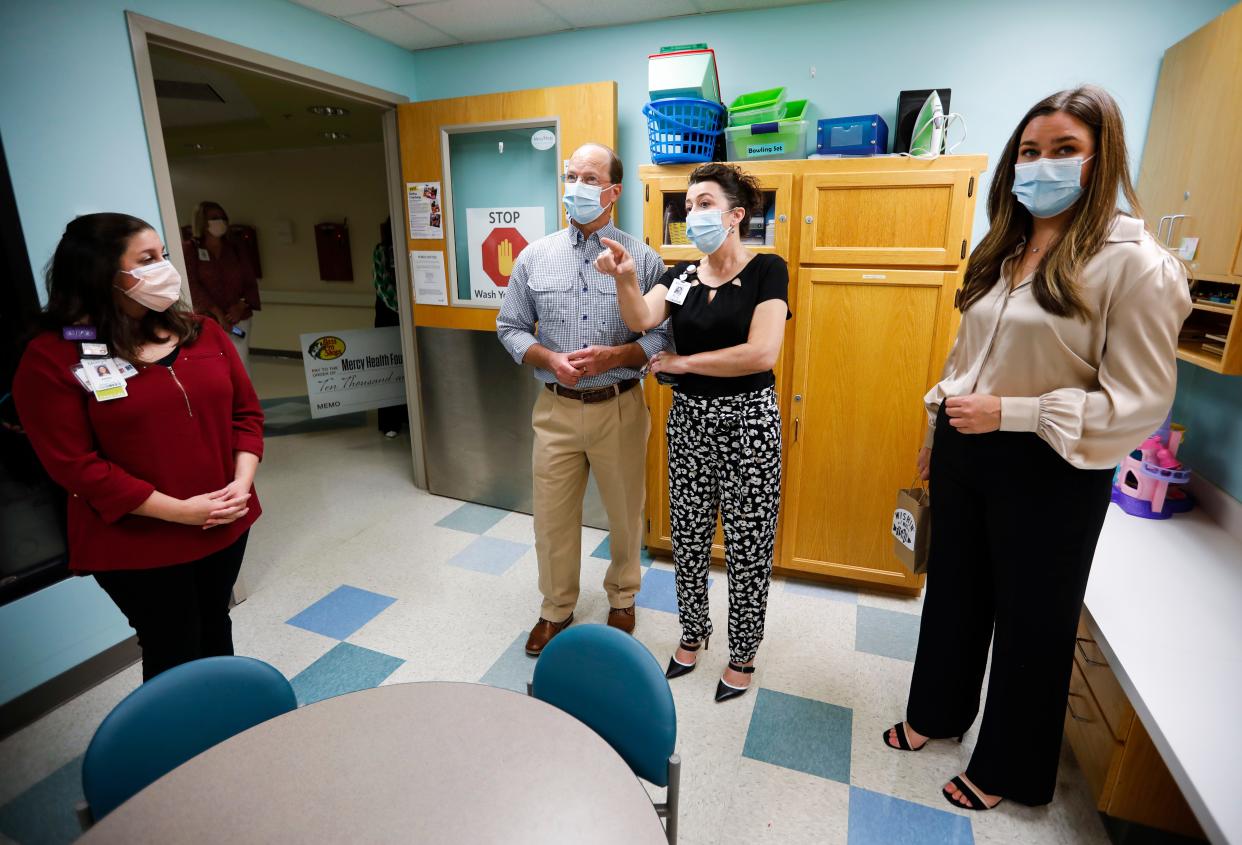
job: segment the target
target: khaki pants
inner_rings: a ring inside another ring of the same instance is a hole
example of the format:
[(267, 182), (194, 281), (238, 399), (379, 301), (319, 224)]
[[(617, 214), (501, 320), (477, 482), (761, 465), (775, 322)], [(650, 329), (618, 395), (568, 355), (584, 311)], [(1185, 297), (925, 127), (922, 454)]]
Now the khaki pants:
[(571, 616), (579, 595), (583, 498), (592, 469), (609, 519), (611, 562), (603, 583), (611, 608), (631, 608), (641, 583), (641, 523), (645, 492), (645, 457), (650, 421), (640, 384), (615, 398), (591, 404), (560, 396), (541, 388), (532, 415), (533, 430), (534, 522), (543, 618), (558, 623)]

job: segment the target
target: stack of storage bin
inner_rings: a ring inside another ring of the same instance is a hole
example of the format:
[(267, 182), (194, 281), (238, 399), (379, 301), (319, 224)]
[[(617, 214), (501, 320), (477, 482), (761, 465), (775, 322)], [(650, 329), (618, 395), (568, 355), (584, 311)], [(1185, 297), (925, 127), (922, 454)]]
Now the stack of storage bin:
[(730, 125), (725, 131), (728, 160), (737, 161), (776, 159), (799, 159), (805, 157), (807, 125), (806, 114), (807, 100), (786, 101), (786, 91), (783, 87), (740, 95), (728, 107)]
[(665, 48), (649, 57), (649, 94), (652, 100), (642, 108), (648, 121), (650, 150), (654, 164), (668, 164), (712, 161), (716, 154), (725, 118), (725, 108), (720, 104), (719, 85), (714, 52), (702, 44)]

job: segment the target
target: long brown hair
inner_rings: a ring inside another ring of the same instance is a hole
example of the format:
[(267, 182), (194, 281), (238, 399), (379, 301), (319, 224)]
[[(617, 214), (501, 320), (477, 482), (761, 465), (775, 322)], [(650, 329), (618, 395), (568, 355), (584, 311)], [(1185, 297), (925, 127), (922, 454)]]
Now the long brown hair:
[(1061, 111), (1073, 116), (1090, 128), (1096, 145), (1090, 178), (1074, 208), (1074, 214), (1064, 233), (1047, 252), (1033, 275), (1032, 288), (1037, 303), (1050, 314), (1086, 319), (1091, 313), (1081, 297), (1078, 282), (1083, 267), (1104, 246), (1117, 213), (1117, 196), (1123, 194), (1133, 216), (1141, 217), (1141, 208), (1132, 184), (1121, 112), (1112, 96), (1099, 86), (1087, 85), (1053, 94), (1034, 105), (1019, 122), (1003, 150), (988, 196), (989, 231), (973, 251), (965, 275), (960, 305), (963, 312), (988, 292), (999, 279), (1003, 265), (1030, 231), (1031, 213), (1013, 196), (1014, 169), (1023, 133), (1032, 119)]
[(198, 336), (199, 324), (181, 301), (164, 312), (148, 311), (137, 321), (123, 313), (114, 296), (114, 286), (121, 259), (132, 237), (154, 227), (139, 218), (120, 213), (97, 213), (77, 217), (68, 224), (47, 268), (46, 279), (49, 298), (41, 320), (43, 328), (54, 331), (83, 322), (95, 326), (98, 342), (109, 344), (112, 354), (134, 362), (138, 348), (145, 343), (158, 342), (160, 335), (175, 334), (183, 345), (190, 343)]

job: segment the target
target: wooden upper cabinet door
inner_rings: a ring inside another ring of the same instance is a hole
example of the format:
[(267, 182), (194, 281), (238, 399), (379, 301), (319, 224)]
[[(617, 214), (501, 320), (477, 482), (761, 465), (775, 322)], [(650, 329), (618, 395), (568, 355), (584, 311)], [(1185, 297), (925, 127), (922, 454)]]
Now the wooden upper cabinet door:
[(804, 176), (801, 209), (801, 257), (802, 263), (869, 266), (953, 267), (964, 261), (967, 251), (965, 210), (969, 193), (977, 189), (975, 177), (965, 170), (850, 172)]
[[(644, 182), (644, 237), (647, 243), (658, 252), (665, 262), (694, 261), (703, 256), (692, 244), (673, 244), (666, 226), (666, 216), (675, 224), (685, 223), (685, 204), (689, 172), (682, 174), (647, 178)], [(754, 177), (764, 195), (765, 208), (756, 212), (760, 217), (770, 203), (774, 208), (774, 241), (772, 245), (746, 244), (746, 248), (756, 253), (774, 253), (791, 262), (790, 247), (791, 215), (793, 184), (793, 173), (754, 173)], [(750, 235), (762, 237), (765, 232), (751, 230)]]
[(798, 339), (788, 412), (792, 420), (783, 511), (782, 565), (794, 569), (905, 588), (918, 587), (922, 579), (905, 570), (894, 555), (890, 528), (896, 493), (914, 479), (916, 457), (927, 425), (921, 398), (941, 370), (945, 356), (952, 294), (951, 275), (942, 271), (818, 268), (801, 270), (797, 305)]
[(1180, 117), (1189, 117), (1195, 128), (1194, 136), (1179, 152), (1189, 165), (1181, 213), (1187, 215), (1165, 226), (1173, 232), (1168, 245), (1176, 249), (1185, 237), (1199, 237), (1197, 252), (1192, 261), (1193, 274), (1205, 277), (1227, 277), (1235, 273), (1235, 260), (1242, 235), (1242, 153), (1237, 143), (1242, 122), (1242, 4), (1233, 8), (1190, 37), (1196, 45), (1204, 41), (1207, 65), (1190, 93), (1182, 92)]

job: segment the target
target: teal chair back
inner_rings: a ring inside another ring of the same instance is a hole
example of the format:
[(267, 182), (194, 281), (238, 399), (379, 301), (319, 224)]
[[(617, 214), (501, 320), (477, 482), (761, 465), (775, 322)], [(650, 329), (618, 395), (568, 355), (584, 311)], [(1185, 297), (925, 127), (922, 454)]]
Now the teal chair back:
[(606, 740), (640, 777), (660, 787), (669, 786), (669, 761), (674, 753), (676, 741), (676, 713), (672, 695), (663, 671), (654, 656), (634, 638), (606, 625), (590, 624), (570, 628), (558, 634), (544, 649), (535, 667), (531, 695), (575, 716)]
[(163, 775), (207, 749), (255, 725), (297, 708), (295, 693), (286, 678), (272, 666), (252, 658), (229, 656), (204, 658), (172, 668), (147, 681), (118, 704), (96, 730), (83, 760), (83, 787), (91, 819), (96, 821)]

